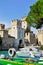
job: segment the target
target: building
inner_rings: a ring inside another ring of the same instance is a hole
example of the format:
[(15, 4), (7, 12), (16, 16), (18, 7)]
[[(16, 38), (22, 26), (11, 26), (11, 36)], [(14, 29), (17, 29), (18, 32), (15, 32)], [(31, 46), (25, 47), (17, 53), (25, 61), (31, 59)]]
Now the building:
[(17, 20), (12, 20), (11, 23), (11, 27), (10, 27), (6, 29), (5, 30), (5, 25), (4, 24), (0, 24), (0, 36), (2, 39), (2, 48), (4, 49), (8, 49), (13, 46), (17, 48), (19, 44), (25, 45), (24, 44), (24, 36), (25, 30), (27, 27), (27, 22), (24, 20), (27, 18), (23, 17), (21, 20), (15, 19)]
[[(5, 25), (4, 24), (0, 24), (0, 36), (2, 38), (2, 47), (3, 49), (9, 49), (9, 48), (14, 46), (17, 49), (19, 45), (21, 45), (21, 48), (26, 43), (28, 45), (28, 44), (34, 44), (35, 43), (35, 34), (33, 34), (33, 32), (30, 31), (30, 28), (25, 20), (26, 20), (26, 16), (25, 17), (22, 17), (22, 19), (21, 20), (16, 19), (16, 20), (13, 20), (11, 21), (11, 27), (9, 27), (9, 28), (5, 29)], [(28, 28), (29, 30), (27, 30), (27, 31), (26, 30)], [(26, 31), (26, 32), (25, 32)], [(25, 37), (24, 37), (25, 36)]]
[(38, 44), (41, 45), (39, 44), (43, 45), (43, 30), (39, 30), (38, 33), (37, 37), (38, 35)]
[[(7, 30), (5, 30), (5, 25), (4, 24), (0, 24), (0, 37), (2, 39), (2, 44), (0, 43), (0, 47), (2, 47), (2, 49), (9, 49), (10, 47), (13, 47), (14, 44), (14, 40), (15, 38), (8, 35), (8, 31)], [(3, 45), (1, 46), (1, 45)], [(0, 49), (1, 49), (1, 48)]]
[[(21, 20), (22, 22), (22, 27), (24, 30), (25, 31), (28, 25), (26, 21), (26, 16), (24, 16), (24, 18), (23, 16)], [(30, 28), (30, 27), (29, 26), (29, 28)]]
[(11, 36), (15, 37), (14, 44), (16, 48), (17, 48), (20, 43), (24, 44), (24, 36), (25, 30), (27, 27), (27, 23), (26, 21), (24, 25), (24, 21), (16, 19), (17, 20), (12, 20), (11, 23), (11, 27), (6, 30), (8, 30), (8, 34)]
[(36, 44), (36, 40), (35, 35), (31, 30), (30, 32), (26, 32), (25, 35), (24, 40), (25, 38), (25, 43), (28, 47), (28, 45)]

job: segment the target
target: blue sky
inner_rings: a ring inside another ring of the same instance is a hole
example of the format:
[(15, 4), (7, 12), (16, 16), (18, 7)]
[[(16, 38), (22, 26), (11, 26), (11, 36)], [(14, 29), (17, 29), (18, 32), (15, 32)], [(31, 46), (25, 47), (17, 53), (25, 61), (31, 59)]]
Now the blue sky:
[(30, 10), (30, 5), (34, 4), (36, 1), (37, 0), (0, 0), (0, 23), (4, 23), (6, 26), (7, 27), (10, 25), (11, 21), (11, 20), (16, 19), (20, 19), (24, 16), (28, 16), (27, 15)]

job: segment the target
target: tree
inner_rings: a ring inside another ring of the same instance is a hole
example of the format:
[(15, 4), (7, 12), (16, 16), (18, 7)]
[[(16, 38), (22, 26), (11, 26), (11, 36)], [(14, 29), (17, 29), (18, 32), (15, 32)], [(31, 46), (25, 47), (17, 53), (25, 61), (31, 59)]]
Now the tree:
[(31, 32), (30, 31), (29, 27), (28, 26), (25, 31), (25, 33)]
[(43, 23), (43, 0), (38, 0), (36, 3), (31, 6), (30, 7), (30, 12), (29, 12), (27, 17), (26, 20), (29, 24), (31, 26), (35, 27), (37, 29), (42, 27)]

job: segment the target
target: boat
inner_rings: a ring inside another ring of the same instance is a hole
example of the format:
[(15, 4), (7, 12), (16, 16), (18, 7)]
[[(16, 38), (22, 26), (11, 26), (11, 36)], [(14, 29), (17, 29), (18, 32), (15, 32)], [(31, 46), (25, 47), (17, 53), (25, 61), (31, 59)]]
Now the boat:
[[(41, 55), (39, 54), (39, 56), (36, 55), (36, 57), (35, 57), (35, 52), (37, 53), (37, 52), (39, 53), (37, 49), (32, 47), (26, 47), (21, 49), (19, 51), (16, 51), (17, 58), (14, 57), (14, 59), (13, 60), (9, 59), (9, 56), (8, 59), (5, 59), (5, 56), (3, 54), (1, 55), (2, 59), (0, 59), (0, 65), (27, 65), (31, 63), (31, 64), (35, 64), (33, 63), (34, 61), (36, 61), (35, 63), (38, 65), (37, 61), (41, 59), (43, 61), (43, 59), (42, 59), (39, 57)], [(13, 52), (15, 52), (15, 50), (14, 49), (9, 49), (12, 50)], [(14, 54), (13, 53), (11, 53), (11, 51), (9, 51), (9, 53), (13, 54), (13, 57), (15, 53)], [(29, 58), (31, 58), (29, 59)], [(25, 61), (27, 61), (25, 62)], [(11, 56), (11, 55), (10, 55)], [(33, 61), (33, 62), (32, 61)], [(40, 65), (41, 65), (41, 64)]]
[(39, 60), (43, 60), (43, 56), (42, 58), (41, 56)]
[(23, 48), (16, 52), (16, 53), (18, 57), (28, 58), (32, 57), (32, 58), (36, 57), (40, 57), (41, 55), (39, 51), (38, 53), (38, 50), (36, 48), (32, 47), (27, 47)]
[(0, 56), (0, 59), (4, 59), (5, 57), (4, 53), (3, 55), (2, 53)]
[(27, 58), (29, 58), (31, 55), (30, 56), (29, 52), (17, 51), (16, 54), (18, 57)]

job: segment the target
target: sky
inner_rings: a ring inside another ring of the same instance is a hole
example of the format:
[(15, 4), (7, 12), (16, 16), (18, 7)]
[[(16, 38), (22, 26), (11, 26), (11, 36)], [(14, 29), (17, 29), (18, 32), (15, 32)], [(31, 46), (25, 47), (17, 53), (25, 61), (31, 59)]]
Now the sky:
[[(11, 20), (17, 19), (21, 19), (23, 16), (27, 16), (29, 11), (30, 11), (30, 6), (34, 4), (36, 1), (37, 0), (0, 0), (0, 23), (3, 23), (7, 26), (5, 27), (9, 27), (11, 24)], [(33, 29), (35, 33), (35, 29), (32, 28), (32, 31)]]

